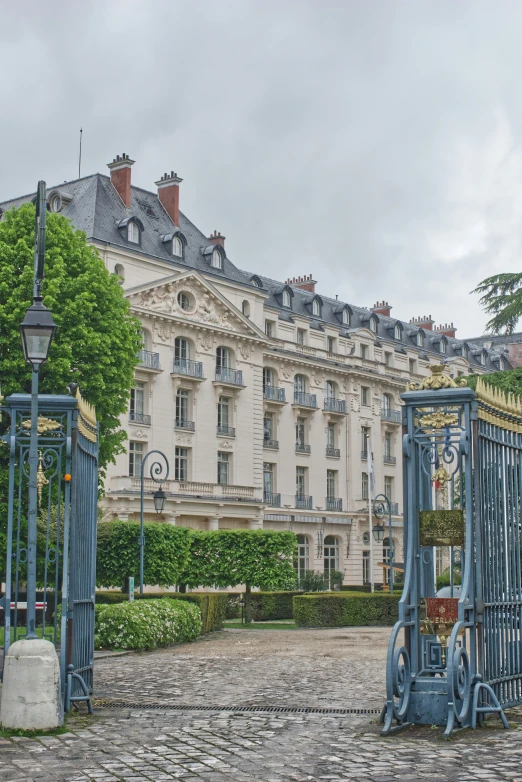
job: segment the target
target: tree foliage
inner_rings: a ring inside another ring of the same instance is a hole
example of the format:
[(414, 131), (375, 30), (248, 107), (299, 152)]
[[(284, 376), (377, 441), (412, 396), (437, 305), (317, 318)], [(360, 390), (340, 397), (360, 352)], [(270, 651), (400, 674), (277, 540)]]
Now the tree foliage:
[[(43, 293), (45, 305), (51, 310), (58, 327), (50, 351), (49, 359), (40, 372), (40, 393), (64, 394), (70, 381), (78, 382), (82, 394), (95, 408), (100, 427), (100, 464), (102, 468), (122, 449), (126, 434), (120, 427), (119, 416), (126, 411), (141, 341), (139, 321), (130, 315), (129, 306), (115, 275), (108, 272), (96, 249), (87, 244), (85, 234), (74, 229), (65, 216), (53, 213), (47, 216), (47, 237)], [(35, 210), (33, 204), (25, 204), (18, 209), (6, 211), (0, 224), (0, 379), (4, 396), (17, 392), (30, 392), (30, 370), (24, 361), (20, 338), (19, 325), (32, 301)]]
[[(481, 377), (488, 384), (496, 387), (507, 393), (511, 393), (522, 397), (522, 367), (511, 370), (507, 370), (495, 372)], [(478, 375), (471, 375), (466, 378), (469, 387), (475, 390), (477, 383)]]
[(471, 292), (481, 294), (480, 302), (487, 314), (492, 316), (488, 322), (486, 328), (494, 333), (504, 333), (508, 335), (513, 333), (518, 322), (522, 315), (522, 273), (501, 273), (485, 279)]

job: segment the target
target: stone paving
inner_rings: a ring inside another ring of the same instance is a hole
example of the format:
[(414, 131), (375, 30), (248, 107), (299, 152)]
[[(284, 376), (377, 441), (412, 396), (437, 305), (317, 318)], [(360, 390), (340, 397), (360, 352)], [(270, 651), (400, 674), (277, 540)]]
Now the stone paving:
[[(361, 630), (370, 640), (354, 648), (349, 642), (357, 631), (338, 632), (315, 631), (315, 636), (287, 633), (292, 639), (276, 637), (280, 631), (251, 631), (227, 632), (193, 645), (191, 656), (186, 645), (164, 652), (105, 659), (97, 662), (96, 679), (100, 696), (144, 704), (134, 708), (99, 707), (95, 716), (77, 715), (68, 718), (67, 733), (48, 737), (0, 739), (0, 782), (165, 782), (172, 779), (187, 782), (311, 782), (347, 780), (354, 782), (389, 782), (396, 780), (443, 782), (522, 782), (522, 711), (509, 714), (516, 727), (509, 731), (501, 730), (496, 719), (479, 732), (461, 731), (449, 742), (441, 740), (441, 729), (419, 728), (407, 730), (385, 739), (380, 736), (376, 717), (309, 713), (235, 712), (235, 707), (264, 699), (281, 705), (340, 706), (348, 705), (346, 686), (352, 676), (366, 678), (357, 681), (358, 705), (365, 708), (382, 687), (387, 631)], [(172, 706), (204, 700), (205, 711), (173, 710)], [(161, 713), (145, 707), (157, 699), (166, 704)], [(122, 670), (134, 684), (122, 693)], [(231, 705), (218, 710), (217, 696)], [(223, 677), (223, 689), (219, 691), (215, 679)], [(196, 689), (191, 675), (199, 678)]]

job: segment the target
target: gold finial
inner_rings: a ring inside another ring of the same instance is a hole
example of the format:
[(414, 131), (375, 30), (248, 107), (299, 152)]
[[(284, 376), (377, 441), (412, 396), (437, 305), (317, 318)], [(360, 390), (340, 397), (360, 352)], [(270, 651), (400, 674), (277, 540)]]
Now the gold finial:
[(78, 421), (78, 429), (86, 438), (92, 442), (97, 442), (97, 425), (95, 408), (86, 400), (82, 397), (78, 387), (76, 391), (76, 398), (78, 402), (78, 408), (79, 412)]
[(520, 397), (515, 395), (511, 392), (505, 392), (501, 389), (495, 386), (489, 385), (484, 378), (480, 377), (477, 380), (476, 393), (479, 404), (479, 408), (478, 412), (479, 418), (499, 427), (518, 433), (522, 433), (522, 401)]
[(463, 378), (457, 383), (451, 378), (443, 373), (445, 366), (441, 364), (430, 366), (431, 376), (423, 379), (421, 383), (408, 383), (407, 390), (438, 390), (448, 388), (454, 388), (467, 386), (467, 381)]
[(42, 453), (43, 452), (39, 451), (39, 460), (37, 474), (37, 483), (38, 503), (40, 503), (42, 494), (43, 487), (49, 483), (49, 481), (46, 477), (44, 471), (42, 461)]

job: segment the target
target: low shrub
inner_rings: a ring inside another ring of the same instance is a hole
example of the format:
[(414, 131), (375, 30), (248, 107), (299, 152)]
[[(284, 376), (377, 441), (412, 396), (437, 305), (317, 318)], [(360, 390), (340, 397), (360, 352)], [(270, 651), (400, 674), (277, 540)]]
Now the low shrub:
[(95, 611), (95, 649), (120, 649), (147, 650), (193, 640), (199, 636), (201, 631), (201, 613), (199, 607), (193, 603), (169, 599), (126, 602), (116, 605), (97, 605)]
[(252, 606), (252, 617), (253, 621), (272, 621), (293, 618), (293, 596), (302, 594), (302, 592), (256, 592), (251, 594)]
[(343, 593), (339, 592), (294, 596), (293, 601), (293, 610), (296, 626), (307, 627), (377, 626), (392, 626), (398, 618), (398, 603), (400, 595), (385, 593)]
[[(197, 604), (200, 608), (202, 620), (201, 635), (222, 629), (226, 615), (228, 595), (224, 593), (183, 593), (161, 592), (153, 592), (135, 595), (135, 601), (140, 600), (173, 599), (187, 601)], [(128, 602), (128, 595), (122, 592), (112, 591), (97, 591), (96, 596), (96, 605), (115, 604)]]

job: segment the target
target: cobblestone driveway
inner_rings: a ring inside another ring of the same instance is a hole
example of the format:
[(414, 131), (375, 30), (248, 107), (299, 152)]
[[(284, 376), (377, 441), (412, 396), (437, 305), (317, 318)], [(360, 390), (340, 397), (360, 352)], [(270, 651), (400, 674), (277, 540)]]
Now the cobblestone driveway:
[[(357, 631), (279, 633), (275, 631), (226, 632), (188, 647), (179, 647), (165, 652), (99, 660), (96, 673), (98, 688), (104, 696), (146, 704), (158, 699), (167, 706), (159, 713), (145, 708), (98, 709), (96, 717), (76, 716), (68, 720), (68, 734), (32, 739), (0, 739), (0, 782), (129, 782), (178, 780), (206, 782), (269, 782), (339, 780), (358, 782), (390, 782), (394, 780), (430, 780), (434, 782), (522, 781), (522, 718), (522, 714), (510, 714), (521, 726), (505, 732), (492, 720), (490, 728), (473, 733), (464, 730), (448, 743), (441, 740), (441, 731), (427, 728), (407, 731), (386, 739), (380, 738), (376, 718), (305, 713), (241, 713), (233, 707), (255, 703), (316, 707), (368, 706), (375, 697), (381, 706), (387, 631), (364, 630), (365, 644), (350, 644)], [(195, 704), (197, 699), (208, 710), (168, 710), (168, 705)], [(346, 687), (355, 676), (358, 696), (354, 697)], [(219, 703), (228, 709), (210, 709)], [(121, 689), (130, 679), (135, 685)]]

